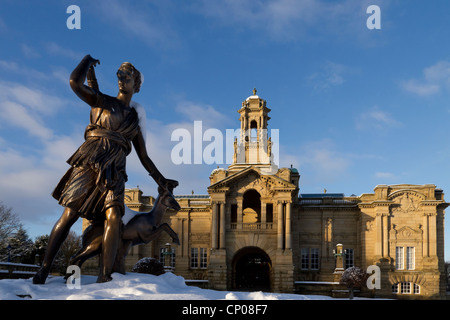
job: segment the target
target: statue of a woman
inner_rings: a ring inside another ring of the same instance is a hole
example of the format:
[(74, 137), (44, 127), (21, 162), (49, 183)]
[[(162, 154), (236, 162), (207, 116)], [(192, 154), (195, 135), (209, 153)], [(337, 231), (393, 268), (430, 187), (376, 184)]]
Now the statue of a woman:
[[(127, 179), (126, 170), (126, 157), (131, 151), (133, 145), (141, 162), (144, 167), (160, 187), (166, 189), (169, 185), (173, 187), (178, 185), (178, 181), (165, 179), (148, 156), (137, 112), (130, 104), (133, 94), (139, 92), (141, 83), (140, 72), (130, 63), (126, 62), (121, 65), (117, 72), (119, 92), (116, 97), (109, 96), (100, 92), (93, 78), (93, 68), (100, 61), (86, 55), (72, 73), (70, 77), (70, 86), (79, 98), (91, 106), (90, 122), (85, 131), (85, 141), (67, 161), (71, 166), (54, 190), (53, 196), (65, 208), (62, 215), (53, 228), (49, 240), (42, 266), (33, 279), (34, 284), (44, 284), (47, 277), (52, 263), (55, 256), (70, 230), (71, 226), (81, 217), (86, 218), (91, 221), (104, 220), (105, 224), (102, 247), (102, 269), (97, 282), (110, 281), (113, 266), (120, 239), (121, 219), (124, 213), (124, 192)], [(83, 84), (88, 76), (89, 87)]]

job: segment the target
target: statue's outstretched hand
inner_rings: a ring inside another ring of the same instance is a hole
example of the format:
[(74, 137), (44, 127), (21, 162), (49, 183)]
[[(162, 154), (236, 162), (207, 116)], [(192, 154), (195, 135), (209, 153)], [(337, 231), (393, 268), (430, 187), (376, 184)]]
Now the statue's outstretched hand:
[(89, 55), (87, 55), (90, 61), (91, 65), (91, 66), (95, 67), (98, 64), (100, 64), (100, 60), (96, 59)]

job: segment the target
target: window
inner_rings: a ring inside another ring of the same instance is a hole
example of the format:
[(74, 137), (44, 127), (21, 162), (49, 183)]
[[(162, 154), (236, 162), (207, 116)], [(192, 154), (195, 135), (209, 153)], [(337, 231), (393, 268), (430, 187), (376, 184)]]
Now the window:
[[(395, 294), (420, 294), (420, 287), (418, 284), (409, 282), (399, 282), (401, 283), (396, 283), (392, 285), (392, 293)], [(411, 290), (412, 288), (412, 292)], [(400, 293), (399, 291), (400, 289)]]
[[(406, 269), (409, 270), (414, 270), (415, 268), (415, 247), (396, 247), (396, 269), (399, 270), (405, 270), (405, 263), (406, 265)], [(406, 250), (406, 260), (405, 257), (405, 248)]]
[(207, 268), (207, 248), (191, 248), (190, 264), (190, 268), (192, 269), (196, 269), (200, 268), (205, 269)]
[(396, 247), (396, 260), (395, 265), (396, 263), (396, 269), (399, 270), (403, 270), (404, 268), (404, 252), (403, 247)]
[(207, 268), (207, 248), (200, 248), (200, 268), (204, 268), (203, 269)]
[(231, 223), (237, 223), (237, 204), (231, 204)]
[(272, 203), (268, 203), (266, 206), (266, 222), (271, 223), (273, 222), (273, 205)]
[(198, 248), (191, 248), (190, 266), (192, 268), (198, 268)]
[(414, 270), (415, 268), (415, 248), (413, 247), (407, 247), (407, 261), (406, 259), (407, 265), (407, 269), (410, 270)]
[(396, 283), (392, 285), (392, 293), (394, 294), (398, 294), (398, 283)]
[(411, 292), (411, 283), (409, 282), (401, 282), (401, 294), (410, 294)]
[(319, 270), (320, 261), (319, 250), (318, 248), (302, 248), (301, 251), (301, 269), (304, 270)]
[(311, 252), (310, 250), (311, 256), (311, 266), (310, 266), (312, 270), (318, 270), (319, 268), (319, 249), (317, 248), (311, 248)]
[(345, 254), (345, 269), (349, 268), (354, 266), (354, 249), (346, 249), (344, 250)]
[(309, 270), (309, 248), (302, 248), (301, 251), (301, 269), (307, 270), (308, 268)]

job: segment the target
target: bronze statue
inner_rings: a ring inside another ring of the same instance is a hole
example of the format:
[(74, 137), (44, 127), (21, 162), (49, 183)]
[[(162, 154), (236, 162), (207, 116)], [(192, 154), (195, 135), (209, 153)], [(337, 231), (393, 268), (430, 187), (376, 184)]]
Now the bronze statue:
[[(44, 284), (47, 277), (52, 263), (55, 256), (70, 230), (71, 226), (81, 217), (88, 219), (93, 223), (101, 223), (105, 225), (101, 237), (101, 247), (102, 263), (98, 282), (110, 281), (113, 268), (121, 239), (121, 233), (122, 217), (124, 213), (124, 190), (127, 179), (126, 170), (126, 157), (131, 151), (133, 145), (142, 164), (158, 185), (160, 190), (169, 192), (178, 185), (177, 181), (164, 178), (147, 154), (145, 143), (139, 124), (139, 118), (136, 110), (130, 104), (133, 94), (139, 92), (141, 83), (140, 72), (130, 63), (126, 62), (121, 65), (117, 72), (119, 92), (116, 97), (109, 96), (100, 92), (95, 77), (94, 67), (101, 62), (87, 54), (73, 71), (70, 77), (70, 86), (79, 98), (91, 106), (90, 122), (85, 131), (85, 141), (67, 161), (71, 166), (56, 187), (52, 195), (65, 208), (62, 215), (53, 228), (51, 233), (41, 269), (36, 274), (33, 279), (34, 284)], [(84, 84), (87, 77), (89, 87)]]
[[(113, 272), (119, 272), (125, 275), (125, 258), (132, 246), (146, 244), (155, 239), (163, 232), (169, 234), (175, 244), (180, 244), (178, 236), (170, 226), (166, 223), (161, 224), (163, 215), (168, 208), (177, 211), (181, 210), (179, 205), (172, 195), (172, 187), (166, 189), (159, 188), (159, 194), (151, 211), (149, 212), (141, 212), (136, 214), (125, 224), (115, 261), (113, 268)], [(82, 237), (82, 248), (71, 258), (70, 265), (76, 265), (81, 268), (82, 264), (88, 259), (101, 253), (102, 245), (102, 237), (104, 229), (104, 224), (100, 221), (93, 221), (85, 230)], [(71, 275), (69, 273), (66, 278)]]

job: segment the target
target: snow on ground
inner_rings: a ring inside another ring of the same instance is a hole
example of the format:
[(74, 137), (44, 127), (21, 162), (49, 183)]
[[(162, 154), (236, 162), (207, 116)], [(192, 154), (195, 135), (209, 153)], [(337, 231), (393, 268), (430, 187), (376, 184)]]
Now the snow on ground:
[(186, 285), (184, 278), (169, 272), (159, 276), (129, 272), (125, 275), (114, 273), (112, 281), (105, 283), (96, 283), (97, 276), (82, 275), (80, 289), (75, 288), (69, 289), (65, 282), (63, 277), (49, 277), (45, 285), (32, 285), (32, 279), (6, 279), (0, 280), (0, 300), (21, 300), (25, 299), (42, 300), (329, 300), (333, 298), (327, 296), (269, 293), (259, 291), (255, 292), (235, 292), (210, 290)]

